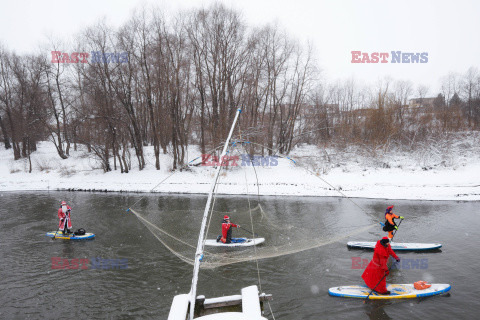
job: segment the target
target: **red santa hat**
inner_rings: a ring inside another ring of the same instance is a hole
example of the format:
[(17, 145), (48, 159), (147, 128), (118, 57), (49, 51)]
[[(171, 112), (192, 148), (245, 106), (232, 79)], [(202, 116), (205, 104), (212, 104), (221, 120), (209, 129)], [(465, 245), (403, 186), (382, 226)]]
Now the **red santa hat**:
[(380, 241), (381, 244), (386, 247), (389, 242), (389, 238), (387, 237), (383, 237)]

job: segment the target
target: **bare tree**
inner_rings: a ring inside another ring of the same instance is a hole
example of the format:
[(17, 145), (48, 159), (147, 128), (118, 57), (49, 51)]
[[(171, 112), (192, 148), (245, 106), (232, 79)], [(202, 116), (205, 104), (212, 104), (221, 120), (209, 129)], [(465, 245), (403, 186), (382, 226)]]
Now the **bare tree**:
[(9, 128), (11, 134), (13, 151), (14, 155), (14, 159), (17, 160), (21, 158), (20, 143), (20, 131), (15, 120), (14, 121), (15, 116), (13, 112), (14, 94), (12, 86), (14, 85), (13, 73), (11, 67), (11, 60), (13, 56), (7, 52), (4, 48), (0, 48), (0, 69), (1, 73), (0, 90), (0, 99), (3, 104), (3, 107), (7, 116)]
[(462, 77), (461, 82), (461, 91), (465, 104), (464, 112), (466, 116), (468, 122), (468, 126), (471, 127), (473, 123), (474, 113), (474, 99), (478, 97), (477, 93), (480, 91), (480, 75), (477, 68), (472, 67), (467, 70), (466, 74)]
[(395, 112), (395, 118), (398, 126), (399, 126), (403, 129), (405, 118), (405, 114), (407, 110), (408, 106), (408, 101), (412, 94), (413, 90), (413, 85), (411, 81), (398, 80), (394, 84), (393, 101), (393, 105)]
[[(44, 66), (43, 70), (45, 75), (47, 91), (49, 100), (49, 109), (55, 120), (55, 126), (53, 129), (50, 124), (50, 118), (42, 119), (44, 123), (49, 129), (52, 141), (55, 145), (57, 152), (62, 159), (68, 158), (68, 156), (70, 145), (68, 137), (67, 128), (66, 104), (63, 95), (63, 85), (60, 78), (65, 71), (65, 65), (59, 62), (55, 63), (50, 63), (46, 58), (41, 62)], [(66, 147), (64, 147), (64, 141), (66, 141)]]

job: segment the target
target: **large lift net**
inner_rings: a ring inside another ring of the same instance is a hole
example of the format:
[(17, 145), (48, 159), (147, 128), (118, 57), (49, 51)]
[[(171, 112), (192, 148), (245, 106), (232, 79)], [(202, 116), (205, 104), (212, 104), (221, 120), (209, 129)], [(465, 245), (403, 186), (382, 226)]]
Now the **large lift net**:
[[(224, 215), (230, 215), (232, 223), (239, 224), (242, 228), (233, 230), (233, 237), (244, 237), (249, 238), (262, 237), (266, 239), (264, 243), (255, 247), (205, 247), (201, 267), (208, 269), (243, 262), (278, 257), (316, 248), (346, 239), (356, 234), (363, 233), (375, 225), (366, 221), (359, 226), (354, 223), (354, 216), (349, 217), (337, 211), (358, 211), (359, 206), (349, 198), (341, 206), (333, 200), (320, 206), (311, 198), (297, 198), (290, 200), (280, 198), (260, 197), (256, 171), (259, 167), (243, 167), (225, 168), (226, 175), (233, 174), (244, 181), (236, 181), (246, 185), (246, 195), (230, 196), (221, 196), (215, 195), (208, 222), (205, 239), (216, 239), (221, 233), (221, 225)], [(178, 205), (163, 203), (159, 206), (145, 205), (139, 208), (130, 209), (153, 235), (173, 254), (185, 262), (193, 265), (199, 228), (206, 199), (206, 196), (183, 196), (173, 201), (181, 202), (184, 209), (175, 209)], [(229, 183), (222, 181), (223, 174), (218, 182), (216, 191), (220, 192), (231, 187)], [(234, 155), (246, 149), (231, 148), (229, 154)]]

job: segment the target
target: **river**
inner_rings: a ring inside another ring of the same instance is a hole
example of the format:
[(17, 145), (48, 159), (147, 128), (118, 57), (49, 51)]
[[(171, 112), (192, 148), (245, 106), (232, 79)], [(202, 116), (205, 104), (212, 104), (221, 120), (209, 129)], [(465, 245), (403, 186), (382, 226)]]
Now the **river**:
[[(171, 222), (161, 226), (173, 233), (188, 234), (193, 241), (198, 236), (200, 216), (206, 201), (206, 195), (174, 195), (70, 192), (2, 192), (0, 198), (0, 319), (49, 319), (65, 317), (83, 319), (166, 319), (173, 295), (189, 291), (193, 267), (169, 252), (139, 220), (125, 209), (142, 197), (137, 208), (149, 215), (177, 214)], [(377, 240), (383, 235), (380, 226), (329, 244), (297, 253), (259, 260), (262, 290), (273, 295), (272, 308), (276, 319), (470, 319), (480, 314), (479, 240), (479, 202), (374, 200), (334, 198), (290, 197), (260, 197), (260, 203), (278, 225), (294, 225), (306, 239), (337, 237), (364, 226), (382, 221), (385, 208), (392, 203), (405, 218), (396, 237), (397, 242), (439, 242), (444, 245), (440, 251), (429, 253), (399, 253), (404, 264), (389, 276), (387, 283), (412, 283), (419, 280), (452, 284), (450, 294), (423, 299), (411, 299), (363, 304), (361, 300), (330, 297), (327, 288), (342, 285), (362, 284), (360, 262), (371, 259), (372, 251), (348, 250), (345, 243), (350, 240), (367, 241)], [(255, 262), (248, 262), (202, 271), (197, 292), (210, 297), (240, 293), (241, 288), (258, 282)], [(56, 211), (62, 199), (71, 204), (74, 229), (81, 227), (97, 235), (92, 241), (75, 241), (53, 240), (45, 236), (46, 232), (54, 230), (58, 222)], [(215, 207), (234, 215), (236, 208), (249, 208), (246, 196), (219, 196)], [(268, 239), (282, 240), (277, 231), (262, 226), (256, 231)], [(65, 264), (63, 258), (69, 262), (68, 268), (57, 269)], [(238, 218), (245, 226), (248, 221), (246, 217)], [(76, 267), (75, 261), (86, 262)], [(266, 317), (272, 318), (266, 310)]]

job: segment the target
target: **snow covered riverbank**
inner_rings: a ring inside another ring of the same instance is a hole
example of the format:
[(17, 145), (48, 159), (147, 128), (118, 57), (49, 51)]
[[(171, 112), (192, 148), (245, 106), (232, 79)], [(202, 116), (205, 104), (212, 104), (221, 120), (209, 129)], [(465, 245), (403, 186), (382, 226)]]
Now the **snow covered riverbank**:
[[(480, 154), (475, 151), (476, 138), (468, 140), (469, 145), (460, 147), (452, 146), (452, 154), (446, 155), (440, 151), (437, 155), (430, 153), (425, 155), (396, 153), (374, 158), (360, 155), (357, 150), (342, 150), (341, 156), (338, 151), (320, 149), (313, 146), (305, 146), (295, 149), (291, 156), (297, 161), (297, 165), (286, 159), (279, 159), (277, 166), (255, 167), (259, 184), (257, 188), (255, 171), (251, 167), (241, 166), (229, 169), (227, 174), (222, 173), (218, 186), (218, 192), (225, 194), (247, 194), (301, 196), (341, 196), (335, 188), (350, 197), (401, 199), (448, 200), (480, 200)], [(141, 172), (134, 167), (130, 173), (122, 174), (118, 171), (104, 173), (93, 156), (82, 150), (72, 152), (69, 159), (61, 160), (56, 153), (53, 144), (49, 142), (42, 142), (32, 156), (33, 172), (28, 174), (28, 163), (25, 158), (14, 162), (11, 150), (0, 147), (0, 191), (41, 190), (82, 190), (105, 191), (149, 192), (161, 181), (171, 174), (171, 159), (169, 155), (162, 155), (160, 171), (155, 170), (153, 152), (149, 147), (145, 148), (147, 168)], [(171, 193), (207, 193), (213, 176), (213, 167), (197, 166), (187, 171), (177, 172), (153, 190), (154, 192)], [(198, 148), (192, 147), (189, 151), (189, 159), (198, 157)]]

